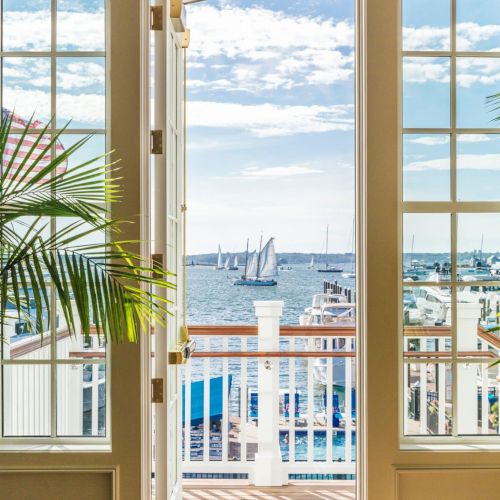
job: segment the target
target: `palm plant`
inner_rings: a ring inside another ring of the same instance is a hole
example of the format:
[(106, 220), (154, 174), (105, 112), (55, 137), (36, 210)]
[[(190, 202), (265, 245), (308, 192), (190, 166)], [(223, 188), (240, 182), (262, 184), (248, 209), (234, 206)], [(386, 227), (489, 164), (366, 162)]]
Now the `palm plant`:
[[(70, 334), (80, 333), (88, 337), (93, 328), (108, 341), (137, 340), (140, 329), (155, 322), (162, 324), (166, 319), (169, 304), (161, 290), (173, 288), (168, 272), (155, 266), (154, 269), (138, 254), (132, 250), (137, 241), (121, 241), (119, 237), (121, 222), (110, 217), (108, 205), (119, 200), (120, 187), (112, 177), (116, 169), (112, 163), (106, 163), (107, 155), (67, 168), (68, 160), (87, 143), (91, 136), (85, 137), (66, 149), (62, 148), (60, 140), (62, 131), (50, 137), (48, 133), (50, 124), (35, 132), (33, 118), (19, 128), (19, 119), (13, 124), (13, 113), (3, 112), (0, 127), (0, 274), (0, 318), (2, 325), (2, 338), (8, 308), (15, 311), (18, 317), (26, 318), (32, 333), (44, 333), (44, 311), (50, 320), (50, 312), (57, 304), (65, 318)], [(49, 230), (55, 220), (64, 222), (56, 232)], [(112, 234), (113, 238), (106, 241), (105, 234)], [(16, 141), (12, 140), (14, 129), (17, 135)], [(153, 287), (160, 291), (154, 295)]]
[[(497, 113), (500, 109), (500, 93), (497, 93), (487, 97), (486, 100), (487, 105), (490, 107), (490, 111), (493, 112)], [(494, 117), (492, 121), (496, 122), (500, 121), (500, 115)]]

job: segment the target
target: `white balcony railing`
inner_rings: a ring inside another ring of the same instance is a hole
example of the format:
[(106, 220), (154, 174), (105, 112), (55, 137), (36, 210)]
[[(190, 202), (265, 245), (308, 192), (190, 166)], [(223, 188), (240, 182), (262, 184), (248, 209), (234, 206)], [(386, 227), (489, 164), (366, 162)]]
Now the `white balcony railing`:
[(290, 474), (355, 474), (356, 411), (355, 396), (355, 325), (279, 327), (279, 318), (282, 306), (280, 302), (255, 302), (258, 325), (190, 326), (190, 335), (196, 340), (197, 350), (183, 370), (183, 472), (193, 474), (245, 474), (256, 485), (285, 485)]

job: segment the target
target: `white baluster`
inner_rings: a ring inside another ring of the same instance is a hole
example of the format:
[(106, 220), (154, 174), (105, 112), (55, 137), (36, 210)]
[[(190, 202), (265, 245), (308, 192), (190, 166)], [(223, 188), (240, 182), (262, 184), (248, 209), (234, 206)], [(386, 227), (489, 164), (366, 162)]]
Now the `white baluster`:
[[(279, 441), (279, 364), (276, 359), (268, 358), (260, 358), (258, 365), (258, 392), (259, 396), (258, 407), (258, 452), (255, 457), (254, 472), (251, 479), (256, 486), (281, 486), (287, 483), (287, 479), (285, 475), (281, 457)], [(259, 351), (279, 351), (279, 321), (283, 308), (283, 301), (255, 301), (254, 305), (258, 321)]]

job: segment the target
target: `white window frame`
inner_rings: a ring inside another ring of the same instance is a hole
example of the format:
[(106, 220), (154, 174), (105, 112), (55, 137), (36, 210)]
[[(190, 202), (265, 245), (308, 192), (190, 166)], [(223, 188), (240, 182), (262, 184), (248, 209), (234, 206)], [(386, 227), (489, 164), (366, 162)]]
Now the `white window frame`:
[[(399, 263), (398, 301), (399, 327), (399, 432), (400, 450), (443, 450), (500, 449), (500, 435), (491, 434), (467, 436), (457, 434), (458, 411), (457, 398), (458, 391), (457, 374), (458, 363), (471, 363), (486, 366), (491, 365), (491, 358), (459, 358), (457, 350), (457, 289), (465, 283), (457, 280), (457, 222), (459, 214), (476, 213), (500, 213), (500, 201), (457, 201), (457, 136), (461, 134), (500, 134), (500, 128), (457, 128), (457, 59), (466, 57), (483, 58), (500, 58), (500, 52), (474, 51), (456, 51), (457, 0), (450, 0), (450, 50), (417, 50), (407, 51), (402, 49), (402, 21), (400, 26), (399, 63), (399, 150), (398, 154), (399, 162), (398, 196), (399, 202)], [(421, 281), (411, 282), (403, 282), (403, 217), (405, 213), (426, 214), (451, 214), (451, 266), (452, 280), (441, 283), (441, 286), (450, 287), (452, 292), (451, 305), (451, 338), (452, 346), (451, 357), (442, 359), (426, 358), (404, 358), (403, 289), (427, 286), (436, 286), (436, 282)], [(430, 364), (449, 363), (452, 367), (452, 434), (448, 436), (416, 435), (405, 435), (404, 420), (407, 409), (405, 379), (404, 375), (405, 363), (420, 364)], [(403, 78), (402, 65), (405, 57), (422, 58), (442, 57), (450, 60), (450, 128), (403, 128)], [(403, 167), (402, 140), (405, 134), (445, 134), (450, 136), (450, 201), (403, 201)], [(486, 281), (474, 281), (474, 285), (489, 285), (498, 286), (498, 282)]]
[[(105, 351), (105, 359), (57, 359), (56, 324), (56, 313), (53, 306), (51, 313), (51, 358), (38, 360), (20, 360), (0, 359), (0, 387), (3, 387), (3, 366), (29, 365), (50, 366), (51, 385), (50, 390), (51, 403), (50, 414), (50, 436), (3, 436), (3, 389), (1, 390), (0, 405), (0, 451), (56, 451), (60, 452), (75, 451), (111, 451), (111, 350), (108, 345)], [(110, 151), (111, 126), (110, 121), (111, 88), (110, 69), (111, 65), (110, 56), (110, 24), (111, 0), (104, 0), (105, 18), (104, 32), (105, 46), (103, 51), (75, 51), (57, 50), (57, 0), (51, 0), (51, 49), (47, 51), (5, 51), (2, 44), (0, 51), (1, 64), (3, 68), (3, 60), (12, 57), (22, 58), (39, 57), (50, 58), (51, 70), (51, 116), (55, 118), (47, 130), (47, 134), (53, 135), (61, 131), (63, 135), (88, 135), (105, 136), (105, 150)], [(57, 367), (63, 365), (89, 365), (105, 365), (106, 402), (105, 413), (106, 436), (57, 436)], [(105, 65), (105, 128), (68, 128), (63, 131), (57, 127), (57, 61), (62, 58), (103, 58)], [(3, 5), (0, 1), (0, 40), (3, 40)], [(3, 107), (3, 80), (0, 84), (0, 107)], [(55, 232), (55, 218), (51, 219), (51, 232)]]

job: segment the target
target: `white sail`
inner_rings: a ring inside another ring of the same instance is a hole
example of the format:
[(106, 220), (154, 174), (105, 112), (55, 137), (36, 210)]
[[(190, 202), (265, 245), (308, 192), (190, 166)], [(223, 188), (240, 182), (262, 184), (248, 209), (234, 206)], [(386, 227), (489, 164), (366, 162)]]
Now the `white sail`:
[(229, 257), (228, 257), (225, 262), (224, 267), (225, 269), (229, 269), (230, 265), (229, 263), (230, 261)]
[(259, 277), (272, 277), (277, 275), (277, 258), (275, 249), (274, 244), (274, 238), (271, 238), (262, 250), (260, 257), (259, 273)]
[(247, 267), (246, 278), (256, 278), (257, 276), (258, 264), (258, 257), (257, 252), (253, 252), (249, 257), (248, 265)]
[(217, 265), (217, 269), (222, 269), (223, 267), (222, 258), (222, 254), (220, 244), (218, 247), (218, 254)]
[(313, 268), (314, 266), (314, 256), (311, 257), (310, 267)]
[(234, 267), (238, 267), (238, 258), (239, 257), (235, 256), (234, 261)]

